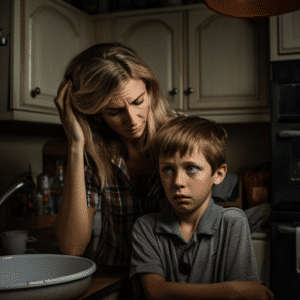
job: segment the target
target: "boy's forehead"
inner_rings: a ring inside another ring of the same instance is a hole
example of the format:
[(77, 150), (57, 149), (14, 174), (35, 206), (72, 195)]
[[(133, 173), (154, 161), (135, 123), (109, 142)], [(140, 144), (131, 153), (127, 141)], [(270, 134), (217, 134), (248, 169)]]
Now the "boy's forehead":
[(201, 149), (201, 147), (195, 147), (191, 148), (191, 147), (185, 152), (187, 153), (181, 153), (181, 151), (180, 150), (176, 151), (173, 155), (169, 155), (167, 154), (163, 155), (162, 152), (159, 156), (159, 160), (160, 162), (169, 160), (175, 158), (173, 159), (184, 160), (188, 160), (190, 161), (197, 160), (205, 158)]

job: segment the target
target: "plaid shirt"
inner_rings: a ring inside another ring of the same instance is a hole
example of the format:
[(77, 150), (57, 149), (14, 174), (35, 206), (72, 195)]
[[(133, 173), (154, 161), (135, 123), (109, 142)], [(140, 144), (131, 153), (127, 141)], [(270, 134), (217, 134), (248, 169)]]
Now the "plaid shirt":
[(85, 167), (85, 179), (86, 185), (88, 206), (95, 208), (100, 217), (101, 228), (98, 246), (95, 260), (98, 265), (113, 266), (129, 266), (132, 248), (131, 241), (131, 234), (133, 225), (137, 218), (148, 213), (157, 212), (159, 200), (166, 197), (161, 182), (157, 173), (153, 173), (147, 184), (147, 197), (140, 202), (131, 184), (124, 159), (120, 158), (118, 162), (112, 160), (112, 164), (114, 175), (114, 180), (113, 184), (107, 187), (100, 194), (99, 185), (99, 181), (88, 166)]

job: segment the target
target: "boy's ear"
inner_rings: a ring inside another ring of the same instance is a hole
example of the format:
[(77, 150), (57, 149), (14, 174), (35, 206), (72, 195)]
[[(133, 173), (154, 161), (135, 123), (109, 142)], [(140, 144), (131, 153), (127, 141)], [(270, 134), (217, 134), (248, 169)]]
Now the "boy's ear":
[(214, 178), (214, 184), (217, 185), (221, 183), (224, 179), (226, 175), (227, 171), (227, 166), (228, 165), (224, 164), (222, 165), (218, 168), (213, 176)]

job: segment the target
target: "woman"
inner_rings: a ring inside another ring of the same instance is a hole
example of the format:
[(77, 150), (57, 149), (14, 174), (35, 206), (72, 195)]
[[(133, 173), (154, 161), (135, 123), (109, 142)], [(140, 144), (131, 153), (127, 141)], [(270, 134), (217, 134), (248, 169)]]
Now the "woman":
[(90, 241), (95, 213), (101, 213), (102, 226), (97, 253), (95, 259), (98, 264), (112, 266), (129, 266), (131, 251), (131, 231), (134, 221), (143, 214), (158, 211), (158, 200), (164, 198), (164, 193), (157, 175), (155, 173), (147, 152), (153, 136), (163, 123), (175, 116), (163, 96), (157, 80), (147, 64), (140, 59), (134, 51), (119, 44), (100, 44), (91, 47), (74, 58), (67, 68), (64, 80), (61, 85), (55, 102), (68, 139), (68, 159), (65, 183), (60, 209), (56, 221), (55, 227), (60, 249), (63, 253), (71, 255), (82, 255)]

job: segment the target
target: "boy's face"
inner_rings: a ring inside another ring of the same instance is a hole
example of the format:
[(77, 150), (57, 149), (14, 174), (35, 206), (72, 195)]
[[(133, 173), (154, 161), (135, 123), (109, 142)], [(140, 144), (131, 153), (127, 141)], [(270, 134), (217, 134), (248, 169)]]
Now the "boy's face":
[(172, 157), (159, 157), (159, 170), (162, 183), (167, 197), (177, 214), (191, 214), (199, 212), (202, 215), (209, 203), (213, 185), (221, 183), (226, 174), (227, 168), (226, 164), (222, 165), (213, 175), (212, 170), (210, 165), (207, 161), (202, 152), (196, 149), (191, 155), (187, 153), (184, 157), (180, 157), (180, 153), (178, 152)]

